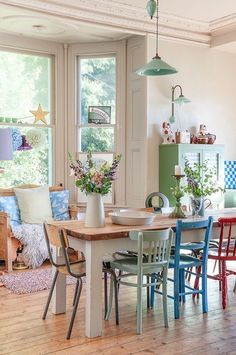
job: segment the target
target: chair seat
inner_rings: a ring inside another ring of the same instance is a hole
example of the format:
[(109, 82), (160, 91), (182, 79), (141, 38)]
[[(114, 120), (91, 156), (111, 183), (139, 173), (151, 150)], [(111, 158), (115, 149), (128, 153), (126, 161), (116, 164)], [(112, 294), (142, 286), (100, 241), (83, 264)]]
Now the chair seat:
[[(126, 258), (118, 260), (112, 261), (111, 264), (111, 268), (116, 269), (129, 273), (137, 274), (138, 272), (138, 263), (137, 265), (138, 259), (136, 258), (132, 257), (130, 258)], [(148, 274), (151, 273), (155, 272), (158, 270), (162, 270), (164, 265), (159, 265), (161, 266), (147, 266), (147, 268), (146, 269), (144, 265), (144, 273)]]
[[(84, 262), (79, 262), (79, 261), (72, 264), (70, 264), (70, 268), (73, 274), (78, 275), (78, 276), (85, 275), (86, 273), (86, 263)], [(69, 275), (66, 265), (62, 266), (61, 266), (58, 268), (59, 272), (63, 273), (64, 274)]]
[(229, 251), (229, 252), (227, 255), (225, 251), (221, 251), (221, 255), (219, 257), (218, 252), (218, 248), (211, 248), (210, 250), (209, 248), (208, 257), (209, 259), (222, 260), (236, 260), (236, 255), (233, 256), (233, 249)]
[(180, 249), (189, 250), (200, 250), (204, 248), (205, 246), (205, 242), (203, 241), (201, 242), (192, 242), (180, 244)]
[[(179, 266), (180, 269), (187, 268), (195, 266), (200, 266), (202, 263), (203, 262), (199, 259), (198, 258), (187, 255), (180, 255), (180, 259)], [(169, 264), (169, 268), (174, 268), (175, 266), (175, 260), (174, 256), (171, 256), (170, 259)]]

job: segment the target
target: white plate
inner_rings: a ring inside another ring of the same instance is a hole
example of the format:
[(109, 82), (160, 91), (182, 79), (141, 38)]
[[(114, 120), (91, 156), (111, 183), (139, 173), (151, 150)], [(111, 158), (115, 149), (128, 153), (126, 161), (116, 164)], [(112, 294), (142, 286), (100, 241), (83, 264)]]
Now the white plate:
[(109, 213), (110, 218), (111, 216), (112, 223), (116, 224), (125, 225), (148, 225), (152, 223), (156, 215), (153, 213), (141, 211), (115, 211), (117, 212), (113, 212)]

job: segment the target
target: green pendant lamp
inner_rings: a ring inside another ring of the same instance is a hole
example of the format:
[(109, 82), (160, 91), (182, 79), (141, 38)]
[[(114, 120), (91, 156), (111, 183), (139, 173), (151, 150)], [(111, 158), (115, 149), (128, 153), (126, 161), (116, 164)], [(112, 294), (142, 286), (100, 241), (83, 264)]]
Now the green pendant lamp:
[(141, 76), (155, 76), (168, 75), (177, 73), (177, 70), (162, 60), (158, 53), (158, 37), (159, 33), (158, 28), (158, 22), (159, 18), (158, 13), (158, 0), (149, 0), (146, 7), (148, 13), (151, 18), (152, 19), (156, 11), (157, 13), (157, 17), (156, 15), (157, 20), (156, 37), (156, 54), (149, 63), (146, 64), (142, 67), (137, 70), (136, 71), (137, 74)]

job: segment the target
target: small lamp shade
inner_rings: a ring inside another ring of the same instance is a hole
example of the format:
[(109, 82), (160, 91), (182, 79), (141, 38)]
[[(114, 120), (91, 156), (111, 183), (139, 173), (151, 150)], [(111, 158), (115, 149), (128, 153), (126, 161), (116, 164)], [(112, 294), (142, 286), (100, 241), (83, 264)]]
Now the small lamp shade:
[(22, 143), (20, 147), (19, 146), (17, 150), (20, 151), (31, 150), (32, 148), (32, 146), (27, 142), (26, 137), (25, 135), (22, 135)]
[(181, 104), (190, 103), (191, 101), (183, 95), (181, 93), (181, 95), (173, 101), (176, 103)]
[(12, 135), (12, 130), (11, 128), (7, 128), (5, 129), (0, 129), (0, 160), (12, 160), (13, 158), (13, 154)]

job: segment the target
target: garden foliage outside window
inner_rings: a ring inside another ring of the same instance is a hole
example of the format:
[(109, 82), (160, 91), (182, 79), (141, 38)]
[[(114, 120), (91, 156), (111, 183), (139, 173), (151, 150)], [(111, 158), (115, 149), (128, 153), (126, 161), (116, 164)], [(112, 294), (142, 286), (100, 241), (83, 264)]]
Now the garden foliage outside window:
[[(28, 54), (1, 50), (0, 53), (0, 128), (6, 128), (10, 127), (15, 133), (15, 137), (31, 135), (32, 138), (35, 134), (42, 137), (40, 144), (36, 145), (28, 150), (16, 150), (16, 145), (12, 161), (1, 161), (1, 166), (5, 168), (4, 174), (0, 174), (0, 188), (15, 186), (21, 184), (50, 184), (52, 181), (51, 155), (52, 157), (52, 135), (53, 123), (50, 115), (51, 107), (51, 74), (52, 58), (49, 56)], [(39, 104), (41, 105), (43, 111), (49, 112), (45, 116), (46, 124), (41, 121), (35, 122), (35, 116), (29, 111), (37, 111)]]

